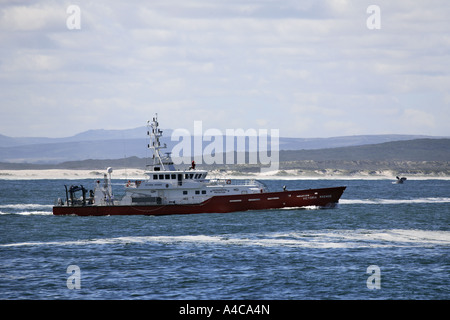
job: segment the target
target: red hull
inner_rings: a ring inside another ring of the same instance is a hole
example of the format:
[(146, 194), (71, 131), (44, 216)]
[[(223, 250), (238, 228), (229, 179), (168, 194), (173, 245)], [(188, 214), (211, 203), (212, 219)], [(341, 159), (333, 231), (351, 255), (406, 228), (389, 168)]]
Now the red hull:
[(239, 211), (272, 209), (290, 207), (297, 207), (312, 206), (327, 207), (335, 205), (339, 200), (346, 187), (336, 187), (332, 188), (314, 189), (292, 191), (272, 192), (257, 194), (229, 195), (230, 196), (215, 196), (199, 204), (188, 204), (184, 205), (178, 204), (148, 206), (146, 205), (88, 206), (57, 206), (53, 207), (53, 215), (60, 215), (98, 216), (113, 215), (161, 215), (184, 214), (209, 213), (223, 213)]

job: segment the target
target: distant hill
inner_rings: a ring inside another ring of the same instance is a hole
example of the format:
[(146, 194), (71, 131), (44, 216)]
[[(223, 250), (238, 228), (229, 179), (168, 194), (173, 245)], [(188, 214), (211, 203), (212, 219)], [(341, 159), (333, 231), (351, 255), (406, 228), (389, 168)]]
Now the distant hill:
[[(392, 172), (393, 176), (402, 174), (409, 175), (450, 176), (450, 139), (416, 139), (418, 140), (398, 141), (369, 145), (312, 150), (280, 151), (280, 170), (293, 170), (298, 174), (324, 173), (342, 175), (364, 174), (373, 175), (380, 174), (384, 171)], [(245, 168), (254, 173), (258, 168)]]
[(418, 139), (414, 140), (386, 142), (378, 144), (355, 146), (323, 149), (317, 150), (297, 150), (285, 151), (280, 154), (280, 161), (289, 161), (310, 160), (317, 161), (344, 160), (349, 161), (358, 160), (381, 161), (450, 161), (450, 139)]
[[(305, 170), (309, 171), (334, 169), (339, 170), (345, 170), (350, 173), (360, 170), (395, 170), (400, 172), (433, 174), (450, 175), (450, 139), (417, 139), (413, 140), (388, 142), (377, 144), (347, 147), (329, 148), (314, 150), (281, 150), (279, 156), (281, 170)], [(6, 163), (0, 163), (0, 169), (93, 169), (104, 169), (110, 166), (116, 168), (144, 168), (149, 159), (134, 156), (120, 159), (93, 159), (63, 162), (58, 164)], [(207, 165), (203, 164), (199, 167), (210, 169), (226, 169), (249, 173), (260, 171), (259, 165)]]
[(71, 142), (91, 141), (112, 140), (123, 140), (145, 138), (147, 129), (145, 126), (134, 128), (135, 129), (113, 130), (109, 130), (99, 129), (82, 132), (72, 136), (60, 138), (36, 137), (11, 137), (0, 134), (0, 148), (5, 147), (25, 146), (29, 145), (50, 144), (55, 144)]
[[(91, 130), (69, 137), (62, 138), (28, 137), (21, 137), (17, 138), (0, 135), (0, 162), (43, 164), (56, 164), (69, 161), (78, 161), (88, 159), (120, 159), (134, 156), (141, 158), (149, 157), (150, 153), (147, 148), (148, 140), (146, 133), (148, 129), (144, 126), (138, 128), (123, 130)], [(297, 138), (279, 137), (279, 150), (318, 150), (328, 148), (368, 145), (396, 141), (403, 141), (424, 138), (437, 138), (433, 137), (412, 135), (362, 135), (358, 136), (349, 136), (326, 138)], [(161, 141), (167, 144), (168, 152), (179, 142), (170, 140), (172, 130), (164, 129), (164, 136)], [(306, 153), (310, 157), (315, 153)], [(204, 147), (210, 142), (204, 142)]]

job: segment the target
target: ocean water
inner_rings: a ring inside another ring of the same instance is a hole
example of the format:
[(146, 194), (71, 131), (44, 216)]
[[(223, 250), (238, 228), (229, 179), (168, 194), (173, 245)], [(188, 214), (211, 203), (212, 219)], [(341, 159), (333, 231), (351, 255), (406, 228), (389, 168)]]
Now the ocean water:
[[(82, 184), (89, 189), (94, 185), (92, 180), (0, 180), (0, 299), (157, 299), (161, 300), (238, 299), (261, 300), (336, 299), (450, 299), (450, 180), (408, 180), (401, 186), (386, 180), (276, 180), (264, 181), (270, 190), (281, 190), (284, 184), (289, 189), (303, 189), (347, 185), (339, 205), (333, 209), (307, 208), (177, 216), (113, 216), (97, 217), (53, 216), (51, 212), (54, 199), (65, 196), (64, 184)], [(113, 180), (115, 195), (120, 196), (122, 180)]]

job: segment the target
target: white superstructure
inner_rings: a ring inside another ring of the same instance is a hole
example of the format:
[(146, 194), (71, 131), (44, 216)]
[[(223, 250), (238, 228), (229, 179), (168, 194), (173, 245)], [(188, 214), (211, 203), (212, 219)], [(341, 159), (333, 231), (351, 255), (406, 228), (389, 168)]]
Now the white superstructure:
[(94, 194), (94, 205), (161, 205), (194, 204), (201, 203), (214, 196), (259, 193), (266, 192), (264, 185), (257, 181), (252, 180), (237, 182), (230, 179), (207, 179), (208, 172), (205, 170), (197, 169), (193, 161), (190, 169), (182, 170), (176, 170), (171, 158), (170, 153), (166, 153), (165, 156), (161, 156), (160, 150), (167, 147), (161, 145), (160, 140), (163, 133), (159, 128), (157, 115), (147, 124), (148, 128), (149, 142), (148, 147), (153, 151), (152, 162), (147, 167), (145, 180), (128, 181), (125, 186), (125, 196), (120, 200), (114, 200), (111, 188), (111, 175), (112, 169), (108, 167), (108, 175), (105, 174), (105, 178), (103, 183), (97, 182)]

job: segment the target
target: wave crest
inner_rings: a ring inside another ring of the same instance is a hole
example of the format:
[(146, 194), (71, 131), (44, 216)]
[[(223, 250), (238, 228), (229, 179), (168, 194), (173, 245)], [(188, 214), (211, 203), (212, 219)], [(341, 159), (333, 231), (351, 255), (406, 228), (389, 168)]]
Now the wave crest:
[(426, 247), (439, 245), (450, 246), (450, 231), (408, 230), (401, 229), (375, 230), (360, 229), (358, 230), (321, 230), (300, 232), (284, 233), (252, 234), (211, 236), (203, 235), (161, 236), (135, 236), (67, 241), (35, 242), (26, 242), (3, 244), (0, 247), (35, 246), (61, 246), (106, 245), (123, 245), (134, 244), (149, 245), (157, 243), (172, 245), (225, 245), (248, 246), (279, 247), (320, 248), (354, 248), (377, 247)]

